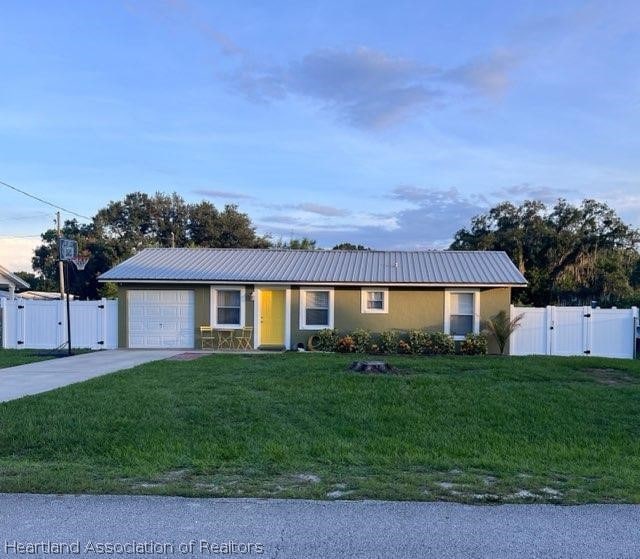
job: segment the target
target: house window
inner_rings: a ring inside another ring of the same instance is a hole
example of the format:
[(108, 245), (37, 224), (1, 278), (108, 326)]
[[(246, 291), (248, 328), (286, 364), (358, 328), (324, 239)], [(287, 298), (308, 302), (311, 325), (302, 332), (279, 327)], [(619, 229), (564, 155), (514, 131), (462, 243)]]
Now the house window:
[(212, 313), (212, 318), (214, 325), (218, 327), (241, 328), (245, 321), (244, 288), (228, 288), (212, 288), (212, 300), (213, 304)]
[(300, 289), (300, 328), (310, 330), (318, 330), (326, 328), (333, 328), (333, 289)]
[(449, 291), (445, 293), (445, 331), (454, 337), (454, 339), (463, 339), (466, 334), (479, 332), (479, 292), (475, 291)]
[(388, 313), (388, 289), (384, 288), (363, 288), (361, 291), (361, 313)]

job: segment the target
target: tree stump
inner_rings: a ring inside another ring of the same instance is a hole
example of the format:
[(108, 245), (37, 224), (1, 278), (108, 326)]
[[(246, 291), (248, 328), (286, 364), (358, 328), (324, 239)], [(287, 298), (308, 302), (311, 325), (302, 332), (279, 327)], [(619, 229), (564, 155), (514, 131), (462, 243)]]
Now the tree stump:
[(358, 372), (369, 373), (388, 373), (392, 372), (393, 368), (387, 363), (382, 361), (354, 361), (349, 367), (350, 370)]

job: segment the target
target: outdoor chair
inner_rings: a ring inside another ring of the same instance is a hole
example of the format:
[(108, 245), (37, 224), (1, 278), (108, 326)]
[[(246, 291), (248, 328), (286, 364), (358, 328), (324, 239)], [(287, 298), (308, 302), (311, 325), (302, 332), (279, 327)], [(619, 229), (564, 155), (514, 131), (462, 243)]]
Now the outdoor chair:
[(237, 349), (245, 349), (249, 350), (252, 349), (251, 345), (251, 341), (253, 329), (252, 327), (242, 327), (240, 334), (236, 336), (235, 340)]
[(234, 343), (234, 331), (227, 329), (218, 329), (217, 332), (218, 349), (224, 349), (225, 347), (228, 349), (233, 349)]
[(209, 326), (200, 326), (201, 349), (214, 349), (215, 340), (216, 340), (213, 327)]

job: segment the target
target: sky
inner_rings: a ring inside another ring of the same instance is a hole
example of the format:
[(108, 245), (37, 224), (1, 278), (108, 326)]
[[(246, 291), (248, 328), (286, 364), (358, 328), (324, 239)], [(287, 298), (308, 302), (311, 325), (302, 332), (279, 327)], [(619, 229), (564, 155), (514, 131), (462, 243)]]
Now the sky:
[[(189, 201), (209, 200), (218, 206), (234, 204), (249, 214), (260, 233), (279, 239), (308, 236), (326, 248), (345, 240), (380, 249), (446, 248), (457, 230), (498, 202), (595, 198), (613, 206), (629, 225), (640, 226), (640, 5), (636, 0), (596, 1), (380, 1), (266, 2), (198, 0), (96, 0), (92, 1), (0, 0), (0, 180), (87, 217), (130, 192), (177, 192)], [(27, 270), (40, 233), (53, 225), (54, 209), (0, 186), (0, 264), (14, 271)]]

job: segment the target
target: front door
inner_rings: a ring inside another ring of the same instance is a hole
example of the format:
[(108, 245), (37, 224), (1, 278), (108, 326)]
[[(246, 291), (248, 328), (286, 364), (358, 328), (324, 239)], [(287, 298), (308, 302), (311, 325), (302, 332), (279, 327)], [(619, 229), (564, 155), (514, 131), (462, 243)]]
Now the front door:
[(260, 341), (261, 345), (285, 346), (285, 290), (260, 290)]

